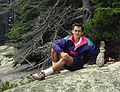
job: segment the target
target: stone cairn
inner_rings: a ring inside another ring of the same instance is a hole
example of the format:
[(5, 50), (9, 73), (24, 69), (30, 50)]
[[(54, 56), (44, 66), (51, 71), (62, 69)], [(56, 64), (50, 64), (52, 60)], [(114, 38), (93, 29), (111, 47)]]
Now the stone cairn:
[(96, 64), (100, 67), (104, 66), (105, 58), (104, 60), (105, 48), (105, 43), (106, 42), (102, 41), (100, 42), (100, 46), (99, 50), (100, 48), (100, 53), (98, 55), (96, 60)]

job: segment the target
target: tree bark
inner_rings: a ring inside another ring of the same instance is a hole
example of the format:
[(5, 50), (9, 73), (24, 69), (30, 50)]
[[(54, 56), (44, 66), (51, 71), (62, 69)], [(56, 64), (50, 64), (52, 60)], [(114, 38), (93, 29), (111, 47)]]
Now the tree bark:
[(90, 0), (82, 0), (82, 3), (84, 11), (84, 17), (83, 22), (90, 20), (92, 12), (91, 13), (92, 9), (92, 8), (90, 4)]

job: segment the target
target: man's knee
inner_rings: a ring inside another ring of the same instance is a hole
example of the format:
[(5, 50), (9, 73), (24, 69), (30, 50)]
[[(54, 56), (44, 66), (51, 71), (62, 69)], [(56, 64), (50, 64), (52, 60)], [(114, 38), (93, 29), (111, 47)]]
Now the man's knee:
[(52, 53), (56, 53), (54, 49), (52, 47), (51, 52)]
[(58, 61), (60, 58), (59, 54), (55, 52), (55, 51), (52, 47), (51, 52), (51, 57), (53, 62), (58, 62)]
[(64, 55), (62, 58), (66, 61), (73, 61), (73, 58), (72, 57), (68, 55)]
[(52, 48), (51, 51), (51, 56), (53, 56), (60, 59), (61, 57), (62, 56), (58, 53)]
[(62, 56), (62, 61), (67, 65), (71, 65), (73, 62), (73, 58), (69, 56), (64, 56), (63, 58)]

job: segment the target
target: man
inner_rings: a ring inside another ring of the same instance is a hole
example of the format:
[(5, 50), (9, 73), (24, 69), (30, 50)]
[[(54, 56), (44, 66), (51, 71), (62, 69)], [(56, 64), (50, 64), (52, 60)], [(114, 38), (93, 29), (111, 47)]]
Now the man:
[(83, 37), (83, 33), (84, 29), (82, 25), (78, 23), (74, 23), (72, 29), (72, 33), (73, 35), (65, 37), (66, 38), (59, 39), (53, 42), (52, 47), (51, 54), (52, 62), (52, 66), (50, 68), (43, 70), (38, 73), (32, 75), (33, 77), (34, 78), (38, 80), (42, 80), (46, 78), (45, 77), (50, 75), (56, 72), (58, 72), (62, 70), (63, 68), (67, 69), (71, 71), (73, 71), (83, 68), (83, 65), (87, 62), (85, 61), (89, 60), (87, 59), (92, 57), (95, 60), (98, 54), (98, 51), (96, 47), (89, 39), (84, 36)]

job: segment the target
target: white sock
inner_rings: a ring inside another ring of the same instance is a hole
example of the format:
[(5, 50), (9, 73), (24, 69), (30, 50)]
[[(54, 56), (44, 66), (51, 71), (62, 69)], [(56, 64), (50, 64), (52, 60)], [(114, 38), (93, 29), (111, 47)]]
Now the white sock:
[(52, 67), (49, 68), (45, 70), (42, 71), (45, 73), (45, 76), (49, 76), (50, 75), (54, 72)]

